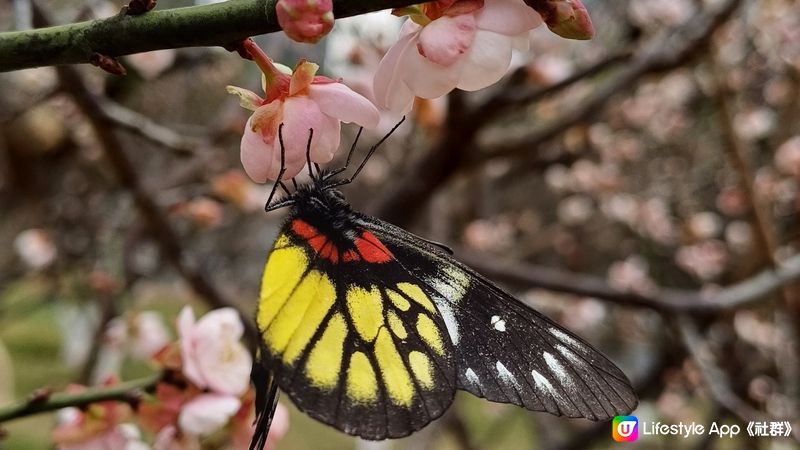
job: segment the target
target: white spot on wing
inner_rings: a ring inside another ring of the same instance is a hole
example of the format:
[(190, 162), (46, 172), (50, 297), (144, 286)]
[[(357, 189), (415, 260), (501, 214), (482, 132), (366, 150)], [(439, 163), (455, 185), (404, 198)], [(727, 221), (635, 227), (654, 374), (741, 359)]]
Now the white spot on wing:
[(498, 316), (496, 315), (495, 315), (491, 317), (490, 322), (494, 327), (497, 331), (501, 331), (502, 332), (506, 331), (506, 322)]
[(556, 344), (554, 347), (566, 358), (574, 364), (578, 366), (585, 366), (587, 362), (580, 357), (574, 352), (568, 348), (560, 344)]
[(571, 336), (560, 330), (556, 328), (552, 327), (549, 328), (550, 334), (557, 338), (560, 341), (570, 346), (580, 349), (584, 348), (584, 345)]
[(477, 386), (480, 386), (480, 382), (478, 377), (476, 373), (470, 368), (467, 368), (465, 375), (468, 381), (473, 384)]
[(519, 388), (519, 384), (513, 374), (499, 361), (497, 361), (496, 366), (498, 373), (499, 378), (504, 382), (512, 385), (517, 388)]
[(460, 338), (459, 331), (459, 327), (450, 303), (446, 300), (438, 296), (433, 296), (432, 298), (444, 321), (451, 340), (454, 345), (458, 344)]
[(536, 370), (534, 369), (532, 373), (536, 387), (548, 393), (556, 400), (562, 399), (559, 393), (552, 385), (549, 380)]
[(564, 387), (574, 384), (569, 374), (565, 368), (557, 358), (547, 352), (543, 352), (543, 357), (547, 365), (550, 370), (559, 380)]

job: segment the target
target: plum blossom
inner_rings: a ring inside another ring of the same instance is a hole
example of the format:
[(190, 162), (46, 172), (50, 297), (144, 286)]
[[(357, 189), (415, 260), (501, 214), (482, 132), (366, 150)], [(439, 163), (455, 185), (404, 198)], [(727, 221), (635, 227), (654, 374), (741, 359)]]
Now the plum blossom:
[(379, 65), (374, 78), (373, 89), (378, 105), (390, 111), (405, 112), (410, 110), (415, 96), (426, 98), (438, 98), (457, 88), (472, 91), (486, 87), (500, 80), (511, 64), (512, 49), (527, 50), (529, 31), (543, 23), (541, 17), (521, 0), (441, 0), (396, 11), (395, 13), (409, 15), (400, 32), (400, 38), (388, 51)]
[(316, 75), (319, 66), (302, 59), (289, 74), (280, 69), (250, 38), (243, 42), (243, 47), (259, 66), (263, 73), (264, 99), (249, 90), (229, 85), (228, 92), (240, 96), (240, 105), (254, 112), (246, 124), (241, 143), (241, 160), (246, 173), (256, 182), (263, 183), (268, 180), (277, 180), (281, 167), (281, 147), (279, 137), (279, 127), (283, 123), (283, 137), (285, 149), (285, 172), (281, 179), (288, 179), (297, 175), (306, 164), (306, 150), (310, 129), (314, 130), (310, 153), (311, 161), (322, 164), (330, 161), (339, 145), (341, 122), (354, 122), (367, 128), (376, 128), (380, 119), (380, 113), (370, 101), (350, 89), (339, 81)]
[(200, 389), (208, 389), (217, 393), (241, 396), (248, 388), (252, 359), (248, 351), (240, 341), (243, 335), (244, 329), (238, 313), (232, 308), (222, 308), (209, 312), (196, 322), (191, 307), (185, 307), (179, 314), (177, 325), (180, 337), (180, 347), (184, 375)]
[(291, 39), (299, 42), (316, 43), (333, 28), (334, 20), (332, 0), (278, 0), (275, 7), (278, 21), (285, 34)]

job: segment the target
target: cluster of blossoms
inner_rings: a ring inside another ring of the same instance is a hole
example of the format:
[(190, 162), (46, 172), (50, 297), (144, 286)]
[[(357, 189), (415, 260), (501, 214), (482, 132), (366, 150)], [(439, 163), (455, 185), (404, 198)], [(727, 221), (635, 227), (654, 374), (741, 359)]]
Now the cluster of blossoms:
[[(406, 113), (411, 110), (415, 97), (438, 98), (457, 88), (470, 91), (482, 89), (498, 81), (509, 70), (513, 49), (528, 50), (530, 31), (545, 22), (554, 32), (564, 37), (586, 39), (593, 34), (591, 22), (580, 0), (547, 0), (536, 2), (537, 11), (521, 0), (439, 0), (395, 10), (394, 15), (407, 16), (397, 41), (385, 54), (374, 75), (372, 98), (381, 109), (397, 113)], [(246, 89), (228, 86), (229, 92), (238, 95), (242, 106), (254, 112), (246, 124), (241, 144), (241, 160), (247, 174), (256, 182), (291, 178), (299, 174), (306, 163), (306, 149), (310, 128), (314, 131), (309, 158), (312, 162), (322, 164), (329, 162), (339, 145), (341, 122), (354, 122), (368, 129), (377, 127), (380, 117), (379, 111), (370, 100), (351, 90), (340, 81), (316, 75), (318, 65), (301, 60), (292, 71), (275, 63), (249, 39), (243, 43), (243, 52), (257, 63), (263, 74), (264, 98)], [(289, 37), (302, 42), (316, 42), (331, 30), (333, 23), (332, 0), (279, 0), (275, 6), (279, 23)], [(279, 129), (283, 123), (284, 172), (280, 173), (282, 156)]]
[[(60, 450), (80, 449), (171, 450), (189, 450), (201, 448), (201, 438), (225, 429), (233, 449), (247, 449), (253, 433), (254, 407), (254, 395), (249, 378), (253, 358), (240, 341), (244, 330), (238, 313), (230, 308), (215, 309), (196, 321), (190, 307), (184, 307), (177, 320), (178, 341), (164, 344), (150, 354), (151, 361), (163, 372), (163, 379), (156, 384), (154, 392), (132, 405), (113, 401), (94, 403), (84, 410), (69, 407), (60, 413), (60, 423), (53, 433), (54, 441)], [(276, 411), (268, 441), (273, 443), (285, 433), (288, 426), (288, 413), (281, 404)], [(154, 436), (152, 447), (146, 443), (135, 423)], [(68, 392), (80, 392), (84, 387), (69, 387)], [(110, 378), (106, 384), (116, 384), (116, 378)]]

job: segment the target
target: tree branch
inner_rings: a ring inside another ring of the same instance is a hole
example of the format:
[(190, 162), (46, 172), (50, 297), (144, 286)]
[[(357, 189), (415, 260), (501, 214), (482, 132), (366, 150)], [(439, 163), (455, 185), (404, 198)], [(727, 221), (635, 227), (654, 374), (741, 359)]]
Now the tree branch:
[[(113, 57), (123, 55), (170, 48), (201, 46), (228, 46), (248, 37), (280, 30), (274, 10), (275, 0), (238, 0), (206, 5), (155, 11), (136, 16), (120, 14), (114, 17), (32, 30), (0, 33), (0, 72), (49, 65), (88, 63), (94, 53)], [(414, 0), (335, 0), (334, 13), (337, 18), (347, 17), (385, 9), (406, 6), (417, 2)]]
[[(173, 266), (199, 296), (212, 308), (235, 307), (209, 279), (199, 263), (189, 256), (181, 244), (179, 235), (166, 218), (165, 214), (142, 183), (130, 159), (123, 150), (123, 146), (115, 132), (116, 123), (103, 113), (99, 98), (90, 91), (76, 69), (68, 66), (59, 66), (57, 70), (60, 81), (66, 92), (70, 93), (80, 108), (90, 121), (103, 147), (105, 154), (122, 187), (132, 195), (135, 203), (166, 260)], [(245, 340), (252, 351), (258, 339), (258, 332), (249, 316), (240, 312), (246, 331)]]
[(152, 376), (126, 382), (112, 387), (102, 388), (93, 388), (77, 394), (55, 394), (51, 396), (34, 396), (25, 401), (0, 407), (0, 423), (40, 413), (53, 411), (68, 407), (82, 407), (94, 403), (105, 401), (135, 402), (142, 392), (152, 390), (162, 377), (160, 373)]
[(728, 20), (741, 3), (741, 0), (729, 0), (726, 4), (714, 11), (699, 15), (671, 31), (669, 35), (655, 38), (647, 45), (635, 52), (634, 56), (613, 79), (600, 87), (574, 107), (566, 111), (551, 122), (530, 134), (519, 139), (506, 141), (501, 145), (494, 145), (492, 151), (480, 152), (476, 156), (477, 160), (469, 162), (476, 163), (486, 159), (501, 157), (512, 157), (520, 154), (527, 155), (544, 142), (557, 136), (570, 127), (585, 120), (600, 110), (612, 96), (623, 91), (630, 91), (644, 76), (672, 70), (685, 64), (688, 59), (704, 48), (704, 45), (717, 29)]
[(783, 262), (776, 268), (767, 269), (752, 277), (712, 293), (705, 293), (697, 291), (662, 288), (651, 294), (621, 291), (612, 287), (601, 277), (568, 272), (517, 261), (505, 261), (485, 254), (463, 251), (457, 251), (459, 259), (481, 273), (495, 280), (515, 285), (520, 285), (530, 288), (538, 288), (596, 298), (628, 306), (643, 307), (670, 313), (715, 313), (751, 305), (778, 291), (787, 285), (800, 280), (800, 255), (792, 257)]

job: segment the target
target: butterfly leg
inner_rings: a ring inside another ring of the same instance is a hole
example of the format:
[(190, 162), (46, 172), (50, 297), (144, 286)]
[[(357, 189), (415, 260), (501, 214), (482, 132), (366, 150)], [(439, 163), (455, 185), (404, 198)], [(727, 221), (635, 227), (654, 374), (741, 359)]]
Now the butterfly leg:
[(353, 175), (349, 177), (333, 183), (330, 187), (335, 187), (345, 185), (351, 183), (358, 176), (360, 172), (376, 150), (384, 143), (405, 120), (407, 118), (404, 116), (382, 139), (372, 146), (365, 157), (359, 165)]
[(279, 131), (280, 155), (280, 168), (279, 173), (277, 179), (273, 185), (267, 201), (265, 205), (265, 211), (270, 211), (275, 208), (271, 208), (270, 205), (275, 194), (279, 184), (286, 190), (285, 186), (283, 186), (281, 179), (284, 174), (286, 169), (285, 164), (285, 148), (282, 131), (285, 124), (281, 123), (279, 127)]
[(326, 180), (331, 178), (341, 173), (346, 170), (349, 166), (351, 159), (356, 147), (358, 141), (363, 131), (363, 127), (360, 127), (358, 132), (352, 144), (345, 162), (344, 166), (340, 168), (334, 170), (328, 173), (323, 179)]

